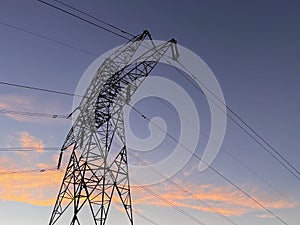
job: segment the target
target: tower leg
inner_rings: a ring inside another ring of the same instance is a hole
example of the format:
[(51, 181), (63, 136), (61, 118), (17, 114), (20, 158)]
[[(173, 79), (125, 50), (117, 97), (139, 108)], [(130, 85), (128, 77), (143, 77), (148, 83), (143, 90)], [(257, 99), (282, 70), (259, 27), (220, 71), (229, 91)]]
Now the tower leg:
[(131, 225), (133, 225), (133, 224), (132, 203), (129, 179), (128, 166), (127, 155), (127, 151), (126, 146), (124, 146), (119, 153), (115, 159), (111, 166), (111, 169), (113, 173), (115, 178), (114, 183), (117, 192), (122, 202), (124, 208), (130, 221)]
[[(81, 184), (77, 182), (81, 180), (81, 174), (78, 163), (78, 160), (74, 150), (73, 150), (63, 179), (55, 205), (50, 219), (49, 225), (53, 225), (61, 216), (74, 201), (78, 191), (78, 188)], [(68, 199), (68, 202), (66, 202), (66, 199)]]

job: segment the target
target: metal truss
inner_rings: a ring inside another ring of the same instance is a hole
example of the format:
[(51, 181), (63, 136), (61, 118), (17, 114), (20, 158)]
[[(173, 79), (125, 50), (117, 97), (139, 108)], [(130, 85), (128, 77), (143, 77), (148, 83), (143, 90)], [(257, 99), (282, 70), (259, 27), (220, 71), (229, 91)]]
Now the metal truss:
[[(84, 206), (88, 206), (94, 225), (104, 225), (107, 220), (110, 207), (113, 200), (114, 193), (117, 193), (118, 199), (122, 204), (131, 225), (133, 225), (132, 203), (130, 190), (125, 132), (122, 109), (124, 105), (128, 103), (131, 97), (143, 81), (149, 74), (168, 50), (171, 49), (175, 58), (178, 56), (175, 39), (156, 46), (152, 42), (152, 45), (147, 47), (147, 51), (135, 58), (135, 54), (140, 47), (147, 36), (151, 38), (148, 31), (144, 31), (142, 34), (134, 38), (116, 51), (102, 63), (90, 84), (81, 102), (76, 110), (78, 115), (64, 142), (59, 160), (58, 169), (61, 163), (62, 153), (66, 148), (72, 148), (72, 152), (56, 201), (50, 220), (49, 225), (53, 225), (62, 219), (64, 214), (71, 215), (64, 224), (76, 225), (83, 224), (82, 213)], [(113, 148), (117, 153), (113, 160), (108, 161), (109, 153)]]

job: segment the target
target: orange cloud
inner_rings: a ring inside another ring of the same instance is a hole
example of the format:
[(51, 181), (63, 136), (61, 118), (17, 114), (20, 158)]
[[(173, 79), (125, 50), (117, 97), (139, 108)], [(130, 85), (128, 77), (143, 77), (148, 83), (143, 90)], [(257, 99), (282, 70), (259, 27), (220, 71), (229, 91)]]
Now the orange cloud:
[(27, 132), (22, 132), (21, 135), (20, 140), (22, 147), (27, 148), (32, 148), (36, 150), (38, 152), (43, 152), (44, 150), (44, 145), (42, 141), (31, 135)]
[[(258, 205), (231, 186), (216, 186), (212, 184), (203, 184), (199, 185), (185, 183), (184, 185), (178, 180), (177, 182), (181, 187), (190, 192), (185, 192), (173, 185), (163, 184), (147, 187), (132, 186), (132, 194), (134, 207), (141, 208), (142, 206), (171, 207), (158, 198), (166, 199), (174, 205), (181, 208), (189, 209), (206, 212), (220, 213), (227, 216), (241, 216), (251, 212), (257, 212), (259, 217), (268, 217)], [(55, 202), (56, 198), (64, 173), (54, 170), (42, 172), (44, 168), (53, 168), (53, 163), (37, 163), (36, 167), (41, 169), (33, 173), (1, 173), (1, 171), (7, 170), (10, 165), (15, 170), (16, 164), (10, 164), (10, 159), (3, 156), (0, 160), (0, 199), (6, 201), (12, 201), (25, 202), (31, 204), (45, 206), (52, 206)], [(283, 199), (279, 199), (270, 195), (262, 194), (258, 187), (247, 191), (266, 207), (270, 209), (286, 209), (295, 207), (295, 205)], [(120, 202), (116, 192), (113, 200), (117, 209), (124, 210), (118, 205)], [(159, 197), (153, 195), (151, 192), (155, 192)], [(67, 152), (64, 158), (69, 159)], [(28, 136), (27, 134), (25, 139), (27, 140)], [(51, 160), (57, 157), (53, 156)], [(150, 192), (146, 191), (150, 188)], [(41, 154), (45, 154), (43, 151)]]
[[(229, 186), (216, 187), (210, 184), (198, 185), (188, 184), (190, 185), (181, 186), (186, 190), (193, 190), (193, 191), (186, 193), (173, 187), (171, 189), (169, 185), (151, 186), (150, 189), (159, 194), (159, 196), (167, 200), (176, 206), (196, 210), (207, 212), (214, 212), (223, 214), (229, 216), (241, 216), (252, 211), (262, 210), (260, 206), (237, 190)], [(169, 207), (168, 205), (150, 194), (141, 187), (135, 186), (133, 190), (134, 202), (135, 205), (152, 205), (158, 207)], [(284, 199), (272, 198), (269, 196), (260, 196), (258, 190), (256, 191), (252, 191), (251, 194), (258, 201), (266, 207), (270, 209), (281, 209), (294, 208), (296, 205)]]
[(0, 173), (0, 199), (4, 201), (11, 201), (24, 202), (29, 203), (35, 205), (47, 206), (55, 204), (55, 198), (57, 194), (59, 182), (62, 180), (62, 173), (58, 171), (48, 171), (42, 172), (36, 171), (38, 172), (25, 173), (15, 173), (17, 174), (7, 172), (6, 174)]

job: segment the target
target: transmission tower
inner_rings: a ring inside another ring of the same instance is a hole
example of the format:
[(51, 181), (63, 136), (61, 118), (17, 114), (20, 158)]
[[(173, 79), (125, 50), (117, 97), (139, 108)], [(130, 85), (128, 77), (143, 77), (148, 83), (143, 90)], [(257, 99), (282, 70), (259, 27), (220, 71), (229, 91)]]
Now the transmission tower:
[[(83, 224), (82, 214), (83, 208), (88, 209), (95, 225), (103, 225), (106, 223), (110, 206), (112, 202), (113, 194), (116, 193), (123, 206), (131, 225), (133, 225), (133, 219), (132, 204), (129, 180), (126, 142), (122, 108), (129, 102), (131, 97), (143, 81), (149, 74), (169, 49), (171, 49), (173, 58), (177, 60), (178, 54), (175, 39), (156, 45), (152, 42), (147, 42), (147, 50), (136, 57), (135, 55), (142, 45), (146, 45), (143, 41), (148, 37), (151, 41), (151, 37), (148, 31), (144, 31), (143, 33), (133, 38), (105, 59), (97, 71), (85, 93), (79, 105), (72, 114), (77, 116), (70, 130), (62, 147), (58, 165), (58, 170), (61, 165), (62, 155), (64, 150), (72, 148), (72, 152), (63, 179), (50, 220), (49, 225), (53, 225), (62, 220), (63, 224), (78, 225)], [(117, 146), (119, 146), (114, 160), (108, 162), (108, 157), (111, 150)], [(119, 145), (112, 145), (117, 142)], [(63, 217), (67, 214), (67, 218)]]

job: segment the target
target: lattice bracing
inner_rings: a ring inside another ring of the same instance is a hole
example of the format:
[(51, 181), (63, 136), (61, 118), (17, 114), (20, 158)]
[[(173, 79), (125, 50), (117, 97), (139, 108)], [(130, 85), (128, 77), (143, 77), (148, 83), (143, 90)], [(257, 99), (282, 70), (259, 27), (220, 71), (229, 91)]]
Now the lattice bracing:
[[(72, 127), (69, 132), (62, 148), (62, 152), (66, 149), (72, 147), (72, 152), (58, 195), (50, 220), (49, 225), (54, 225), (61, 219), (62, 215), (68, 212), (71, 218), (67, 218), (68, 222), (63, 224), (80, 225), (82, 221), (80, 212), (87, 206), (91, 214), (92, 220), (95, 225), (104, 225), (107, 220), (108, 214), (112, 201), (114, 193), (118, 196), (123, 206), (128, 218), (130, 224), (133, 225), (132, 206), (128, 167), (127, 153), (124, 122), (122, 109), (129, 102), (131, 97), (144, 80), (147, 77), (167, 51), (171, 48), (174, 53), (176, 49), (175, 44), (177, 43), (173, 40), (156, 45), (152, 44), (147, 46), (147, 50), (136, 56), (135, 54), (144, 42), (143, 41), (150, 33), (146, 31), (134, 38), (114, 52), (110, 57), (106, 58), (97, 71), (79, 105), (76, 109), (78, 111)], [(112, 161), (107, 160), (112, 149), (118, 152)], [(62, 154), (61, 152), (58, 168), (60, 165)]]

